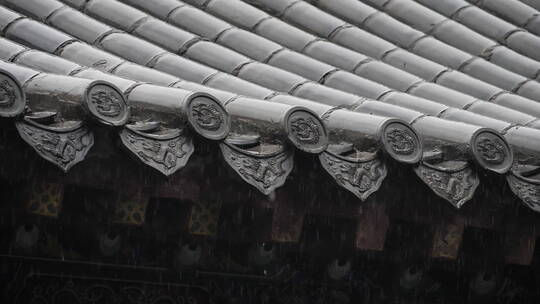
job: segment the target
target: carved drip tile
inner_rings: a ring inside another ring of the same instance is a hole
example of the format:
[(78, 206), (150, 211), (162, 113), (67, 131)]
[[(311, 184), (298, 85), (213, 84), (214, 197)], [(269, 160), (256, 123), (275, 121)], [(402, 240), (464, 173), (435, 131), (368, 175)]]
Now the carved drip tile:
[(293, 151), (280, 146), (269, 153), (255, 153), (250, 150), (245, 150), (223, 142), (220, 146), (222, 153), (227, 163), (239, 174), (242, 179), (253, 186), (266, 195), (268, 195), (276, 189), (284, 184), (287, 177), (293, 169)]
[(63, 185), (54, 183), (33, 183), (31, 187), (30, 192), (29, 199), (27, 203), (27, 211), (30, 213), (42, 216), (51, 217), (57, 218), (61, 210), (64, 192)]
[(115, 210), (114, 222), (118, 224), (132, 225), (139, 226), (144, 224), (145, 220), (146, 208), (148, 204), (148, 199), (139, 197), (138, 198), (124, 199), (117, 202)]
[(120, 137), (123, 145), (145, 164), (157, 170), (167, 176), (171, 175), (185, 166), (194, 149), (191, 137), (187, 136), (182, 129), (165, 129), (161, 128), (159, 123), (153, 122), (147, 122), (126, 126), (120, 133)]
[[(519, 197), (526, 206), (537, 212), (540, 212), (540, 180), (535, 178), (527, 177), (527, 172), (519, 172), (514, 169), (508, 174), (506, 178), (509, 185), (514, 194)], [(533, 172), (538, 170), (536, 168)]]
[(387, 170), (385, 165), (375, 154), (366, 159), (347, 157), (341, 156), (328, 152), (323, 152), (319, 158), (324, 169), (337, 181), (339, 185), (350, 191), (363, 201), (367, 199), (371, 194), (378, 190), (387, 174)]
[(68, 121), (59, 123), (45, 124), (46, 120), (53, 120), (56, 113), (43, 113), (43, 115), (31, 116), (27, 115), (23, 121), (19, 121), (15, 123), (18, 132), (24, 141), (28, 143), (40, 156), (56, 165), (66, 172), (73, 166), (84, 159), (94, 142), (93, 134), (80, 121)]
[(211, 236), (216, 235), (217, 231), (219, 218), (221, 209), (221, 202), (214, 200), (212, 201), (201, 201), (195, 202), (192, 208), (189, 223), (188, 229), (191, 234), (200, 235), (204, 235)]
[(479, 180), (477, 174), (469, 166), (466, 162), (458, 161), (450, 161), (440, 163), (436, 165), (429, 164), (425, 162), (422, 163), (414, 169), (417, 175), (439, 196), (450, 202), (454, 207), (459, 208), (465, 203), (473, 197), (475, 191), (479, 184)]

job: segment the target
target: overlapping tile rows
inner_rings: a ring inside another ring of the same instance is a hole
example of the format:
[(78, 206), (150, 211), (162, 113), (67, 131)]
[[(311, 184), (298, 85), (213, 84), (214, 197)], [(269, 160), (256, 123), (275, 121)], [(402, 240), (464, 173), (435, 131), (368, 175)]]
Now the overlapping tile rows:
[(321, 165), (337, 183), (363, 200), (378, 189), (386, 176), (388, 160), (407, 164), (436, 194), (458, 207), (472, 198), (479, 183), (478, 171), (486, 170), (505, 175), (513, 192), (530, 208), (540, 212), (540, 180), (536, 179), (540, 157), (540, 63), (534, 50), (537, 42), (536, 10), (522, 3), (513, 10), (505, 10), (501, 1), (494, 1), (332, 0), (159, 0), (2, 0), (0, 10), (0, 53), (4, 102), (0, 103), (0, 115), (14, 119), (21, 136), (43, 157), (66, 170), (82, 160), (94, 142), (92, 119), (119, 134), (122, 144), (143, 163), (169, 176), (185, 165), (193, 151), (193, 134), (218, 142), (224, 159), (245, 181), (267, 195), (284, 184), (294, 165), (294, 150), (318, 155)]

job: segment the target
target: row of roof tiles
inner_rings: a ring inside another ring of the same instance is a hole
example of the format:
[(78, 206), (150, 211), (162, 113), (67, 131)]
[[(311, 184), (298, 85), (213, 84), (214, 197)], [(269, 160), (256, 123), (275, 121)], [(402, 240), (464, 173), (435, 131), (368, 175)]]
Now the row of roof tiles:
[[(143, 162), (167, 175), (174, 173), (184, 165), (192, 152), (191, 130), (209, 139), (223, 141), (220, 145), (225, 159), (245, 181), (267, 194), (284, 183), (293, 163), (290, 144), (303, 151), (318, 154), (323, 167), (344, 187), (363, 199), (378, 189), (387, 172), (380, 151), (400, 162), (412, 164), (419, 177), (439, 195), (458, 207), (471, 198), (478, 184), (475, 163), (481, 168), (507, 175), (510, 187), (529, 207), (540, 211), (540, 188), (535, 177), (540, 151), (540, 84), (524, 71), (511, 71), (502, 63), (518, 61), (533, 68), (540, 63), (505, 46), (494, 44), (483, 50), (502, 50), (498, 56), (467, 55), (436, 35), (433, 29), (422, 32), (396, 20), (391, 15), (413, 15), (428, 7), (406, 1), (364, 1), (374, 8), (355, 0), (327, 1), (261, 1), (218, 0), (208, 1), (72, 0), (59, 1), (53, 0), (2, 0), (13, 11), (0, 6), (0, 25), (4, 39), (0, 40), (5, 95), (16, 101), (3, 105), (2, 116), (15, 116), (19, 134), (42, 155), (66, 170), (83, 159), (93, 141), (92, 132), (85, 121), (87, 112), (106, 125), (123, 126), (120, 133), (121, 142)], [(391, 34), (398, 30), (408, 35)]]

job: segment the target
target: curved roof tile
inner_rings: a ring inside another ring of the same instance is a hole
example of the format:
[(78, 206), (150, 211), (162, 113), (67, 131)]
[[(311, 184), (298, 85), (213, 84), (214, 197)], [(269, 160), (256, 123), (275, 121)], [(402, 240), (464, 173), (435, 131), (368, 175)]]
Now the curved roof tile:
[[(484, 59), (470, 55), (438, 40), (438, 35), (429, 36), (392, 18), (395, 12), (403, 23), (411, 10), (397, 9), (403, 1), (368, 1), (374, 8), (352, 1), (245, 1), (273, 12), (289, 24), (241, 1), (185, 1), (205, 9), (208, 13), (176, 0), (150, 1), (131, 0), (111, 1), (64, 0), (71, 8), (57, 0), (23, 1), (3, 0), (5, 4), (37, 21), (0, 7), (0, 25), (5, 39), (0, 39), (0, 59), (13, 63), (1, 63), (6, 76), (19, 83), (29, 103), (34, 93), (20, 84), (28, 80), (16, 76), (22, 65), (36, 70), (43, 91), (52, 102), (39, 111), (31, 111), (16, 119), (16, 124), (34, 127), (38, 124), (66, 123), (69, 111), (54, 107), (62, 104), (47, 79), (66, 78), (65, 84), (99, 81), (116, 89), (133, 110), (128, 122), (120, 132), (121, 141), (142, 161), (168, 175), (182, 167), (193, 149), (187, 127), (208, 138), (219, 141), (224, 159), (242, 179), (267, 195), (283, 184), (293, 167), (293, 147), (318, 155), (323, 168), (342, 186), (363, 200), (379, 188), (388, 170), (381, 152), (400, 162), (414, 164), (416, 174), (438, 195), (459, 207), (472, 197), (479, 182), (476, 166), (506, 175), (511, 188), (530, 208), (540, 211), (540, 186), (535, 174), (540, 156), (540, 147), (535, 139), (540, 138), (540, 104), (516, 94), (537, 99), (538, 83), (531, 79), (536, 61), (493, 44), (481, 35), (477, 42), (485, 41), (492, 54)], [(178, 151), (162, 150), (150, 155), (144, 153), (145, 142), (169, 143), (174, 137)], [(531, 68), (518, 73), (501, 63), (528, 62)], [(348, 19), (348, 10), (360, 12), (361, 21), (351, 25), (338, 18)], [(442, 22), (448, 19), (431, 11), (425, 18), (434, 18)], [(85, 143), (93, 142), (90, 129), (84, 129)], [(82, 122), (74, 127), (86, 127), (80, 113), (73, 116)], [(74, 156), (79, 162), (84, 156), (84, 149)]]
[[(291, 0), (285, 2), (293, 5), (289, 6), (285, 14), (275, 9), (281, 6), (275, 1), (249, 1), (271, 10), (275, 15), (280, 15), (283, 20), (300, 27), (339, 44), (372, 57), (385, 61), (387, 56), (394, 54), (406, 60), (402, 66), (397, 67), (407, 70), (407, 62), (419, 60), (418, 56), (370, 33), (362, 30), (318, 9), (303, 1), (295, 2)], [(497, 71), (491, 73), (483, 73), (479, 70), (479, 63), (475, 63), (476, 69), (472, 69), (473, 74), (478, 80), (473, 79), (457, 71), (451, 71), (453, 79), (458, 80), (450, 83), (440, 78), (435, 78), (437, 83), (465, 92), (478, 98), (488, 99), (501, 90), (482, 81), (494, 82), (498, 84), (504, 83), (506, 88), (515, 88), (526, 79), (517, 75), (512, 79), (504, 69), (490, 68)], [(432, 80), (447, 68), (434, 62), (424, 62), (423, 67), (424, 75), (416, 74), (427, 80)], [(396, 38), (407, 37), (407, 35), (394, 28), (389, 34)], [(392, 24), (399, 29), (403, 28), (386, 20), (383, 27), (374, 24), (374, 28), (392, 28)], [(423, 34), (419, 32), (410, 38), (411, 42), (423, 38)], [(215, 1), (207, 4), (206, 8), (211, 11), (213, 2), (217, 5), (224, 2)], [(494, 81), (496, 72), (504, 73), (498, 82)], [(386, 39), (391, 38), (382, 33), (375, 33)], [(367, 19), (371, 22), (378, 16), (383, 16), (378, 13), (375, 17)], [(229, 16), (238, 14), (229, 9)], [(459, 66), (464, 69), (465, 63), (470, 64), (468, 60)], [(381, 45), (376, 49), (370, 49), (377, 44)], [(489, 78), (484, 79), (485, 75), (494, 75)], [(309, 20), (317, 20), (317, 25)], [(368, 41), (371, 43), (359, 43), (362, 41)], [(283, 31), (280, 35), (287, 35)], [(312, 15), (314, 19), (307, 18)], [(249, 13), (246, 8), (245, 13)], [(434, 76), (427, 77), (430, 74)], [(238, 8), (234, 11), (238, 12)]]
[(534, 8), (517, 0), (491, 0), (487, 1), (475, 0), (469, 0), (469, 2), (496, 15), (505, 20), (525, 29), (534, 34), (540, 35), (540, 12)]
[[(376, 34), (414, 53), (487, 82), (503, 89), (514, 92), (525, 97), (536, 100), (539, 96), (533, 92), (540, 89), (540, 83), (514, 73), (487, 61), (480, 57), (470, 55), (450, 45), (444, 43), (431, 36), (410, 27), (387, 14), (376, 10), (366, 19), (358, 19), (355, 12), (361, 10), (374, 9), (359, 1), (349, 0), (315, 2), (319, 7), (337, 15), (345, 20)], [(390, 13), (395, 10), (403, 11), (407, 8), (398, 2), (394, 1), (384, 7), (384, 11)], [(532, 90), (521, 90), (527, 82)]]
[[(523, 110), (522, 105), (530, 109), (538, 107), (536, 103), (521, 97), (510, 94), (504, 94), (501, 89), (491, 86), (484, 86), (473, 78), (462, 77), (459, 73), (442, 68), (434, 70), (429, 78), (436, 78), (438, 82), (454, 89), (454, 92), (443, 86), (424, 81), (419, 78), (380, 62), (371, 61), (364, 56), (356, 63), (336, 67), (351, 70), (356, 74), (365, 78), (388, 85), (390, 89), (395, 89), (421, 97), (434, 100), (453, 107), (463, 107), (479, 98), (483, 98), (516, 109)], [(265, 62), (296, 73), (304, 73), (302, 76), (315, 75), (309, 68), (315, 66), (325, 67), (326, 65), (321, 62), (303, 59), (300, 54), (284, 49)], [(233, 0), (220, 7), (221, 2), (209, 2), (205, 9), (241, 26), (247, 27), (245, 16), (257, 15), (247, 4)], [(175, 15), (187, 9), (187, 12), (177, 17), (173, 15), (168, 18), (171, 23), (199, 34), (205, 34), (204, 31), (199, 31), (199, 25), (215, 24), (218, 19), (188, 6), (183, 6), (175, 11)], [(225, 31), (224, 36), (231, 32), (238, 32), (237, 39), (243, 36), (243, 40), (236, 40), (237, 43), (223, 42), (227, 37), (217, 39), (218, 43), (236, 50), (257, 60), (257, 54), (251, 49), (241, 47), (243, 41), (250, 41), (257, 35), (224, 24), (220, 30)], [(294, 47), (294, 42), (299, 39), (283, 40), (285, 36), (290, 34), (293, 27), (282, 22), (271, 28), (272, 32), (263, 35), (277, 42), (286, 43), (288, 47)], [(343, 58), (341, 51), (336, 53), (335, 48), (326, 50), (329, 55), (322, 58), (327, 63), (334, 64)], [(348, 90), (352, 92), (358, 87), (346, 83), (338, 78), (341, 90)], [(477, 97), (468, 96), (459, 91), (463, 84), (473, 86), (466, 92)], [(258, 44), (262, 47), (267, 45), (271, 48), (266, 51), (272, 54), (275, 47), (267, 44)], [(191, 20), (185, 16), (196, 14), (198, 18)], [(416, 65), (421, 69), (427, 67), (423, 62)], [(263, 18), (264, 14), (261, 18), (262, 22), (267, 22), (274, 19)], [(238, 18), (238, 13), (243, 11), (242, 18)], [(341, 75), (340, 71), (332, 75)], [(312, 37), (304, 32), (300, 33)], [(211, 35), (205, 38), (212, 39)], [(312, 38), (318, 42), (317, 38)]]
[(524, 55), (540, 61), (540, 56), (537, 51), (540, 46), (540, 38), (518, 27), (484, 11), (478, 7), (463, 0), (441, 1), (419, 0), (417, 1), (439, 12), (481, 34), (495, 40)]
[[(381, 8), (394, 17), (416, 29), (432, 36), (447, 44), (455, 47), (471, 54), (475, 56), (479, 56), (487, 60), (504, 68), (532, 79), (538, 79), (540, 68), (540, 63), (534, 59), (529, 58), (518, 53), (472, 30), (461, 24), (442, 15), (431, 9), (411, 0), (394, 0)], [(365, 1), (380, 8), (382, 7), (370, 0)]]

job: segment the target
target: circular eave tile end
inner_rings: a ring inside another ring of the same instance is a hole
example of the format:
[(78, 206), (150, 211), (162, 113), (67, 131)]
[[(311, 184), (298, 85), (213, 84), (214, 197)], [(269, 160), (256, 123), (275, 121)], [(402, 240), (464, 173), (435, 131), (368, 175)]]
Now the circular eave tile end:
[(86, 102), (88, 109), (92, 115), (98, 119), (101, 123), (112, 126), (121, 126), (126, 124), (130, 115), (130, 109), (121, 92), (111, 84), (102, 82), (98, 82), (91, 85), (87, 93), (87, 102)]
[(214, 98), (209, 95), (200, 94), (191, 98), (187, 107), (187, 114), (190, 125), (194, 128), (197, 133), (206, 138), (212, 140), (221, 140), (227, 137), (230, 131), (230, 118), (224, 107)]
[(18, 81), (8, 72), (2, 71), (0, 74), (0, 117), (12, 117), (16, 116), (20, 114), (24, 111), (26, 104), (26, 98), (22, 87)]
[(392, 121), (383, 127), (382, 140), (385, 150), (391, 157), (400, 162), (410, 164), (415, 164), (421, 161), (422, 157), (423, 147), (422, 141), (414, 129), (405, 122), (396, 121)]
[(482, 129), (475, 134), (471, 142), (471, 149), (478, 163), (484, 168), (501, 174), (509, 171), (513, 163), (513, 153), (510, 147), (504, 138), (495, 131)]
[(289, 140), (299, 149), (304, 152), (317, 154), (325, 151), (328, 145), (328, 137), (326, 129), (322, 121), (313, 113), (307, 110), (297, 110), (299, 109), (293, 111), (288, 115), (286, 123), (286, 129)]

